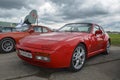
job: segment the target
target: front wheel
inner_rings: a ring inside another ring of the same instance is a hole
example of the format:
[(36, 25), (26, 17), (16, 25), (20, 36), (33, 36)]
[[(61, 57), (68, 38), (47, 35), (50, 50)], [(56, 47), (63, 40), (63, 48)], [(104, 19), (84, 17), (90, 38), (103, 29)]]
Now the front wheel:
[(70, 71), (76, 71), (74, 72), (78, 71), (84, 66), (86, 58), (86, 49), (84, 45), (82, 44), (81, 44), (77, 46), (74, 51), (71, 59)]
[(0, 43), (0, 52), (7, 53), (13, 51), (15, 48), (15, 43), (13, 39), (9, 38), (5, 38), (1, 40)]

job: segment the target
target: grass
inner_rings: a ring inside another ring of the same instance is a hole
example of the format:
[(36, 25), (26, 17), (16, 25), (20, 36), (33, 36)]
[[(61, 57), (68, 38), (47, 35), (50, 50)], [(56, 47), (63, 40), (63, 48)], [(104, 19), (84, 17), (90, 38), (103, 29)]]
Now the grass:
[(120, 46), (120, 34), (110, 33), (109, 35), (111, 39), (111, 44), (113, 45)]

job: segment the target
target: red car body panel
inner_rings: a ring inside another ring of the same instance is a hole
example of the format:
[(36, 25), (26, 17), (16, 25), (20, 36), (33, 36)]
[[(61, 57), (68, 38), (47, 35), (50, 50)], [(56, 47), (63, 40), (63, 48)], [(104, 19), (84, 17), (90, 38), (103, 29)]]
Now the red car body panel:
[[(54, 68), (69, 67), (70, 65), (71, 60), (74, 49), (76, 48), (79, 43), (81, 43), (85, 45), (87, 52), (87, 58), (88, 58), (99, 53), (104, 52), (106, 48), (107, 42), (109, 40), (109, 36), (106, 33), (101, 36), (95, 37), (95, 33), (94, 35), (93, 30), (90, 31), (92, 32), (88, 33), (70, 32), (57, 32), (47, 33), (39, 35), (35, 35), (27, 37), (21, 40), (20, 41), (18, 45), (17, 43), (18, 56), (23, 60), (31, 64), (38, 66), (46, 67), (50, 68)], [(19, 50), (23, 50), (31, 53), (33, 57), (32, 59), (25, 57), (21, 55), (20, 54)], [(50, 58), (50, 62), (43, 61), (39, 60), (36, 59), (36, 56), (46, 56)], [(92, 28), (95, 26), (93, 24), (93, 26)]]
[(5, 33), (0, 33), (0, 40), (2, 40), (4, 38), (10, 38), (14, 39), (16, 43), (22, 38), (26, 36), (31, 35), (27, 32), (9, 32)]

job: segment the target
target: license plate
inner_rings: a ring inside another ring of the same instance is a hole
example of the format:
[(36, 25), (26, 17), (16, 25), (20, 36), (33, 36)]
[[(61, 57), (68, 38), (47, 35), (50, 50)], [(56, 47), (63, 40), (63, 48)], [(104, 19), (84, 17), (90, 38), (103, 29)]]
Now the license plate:
[(32, 54), (28, 52), (20, 50), (19, 49), (20, 55), (21, 55), (28, 58), (32, 58)]

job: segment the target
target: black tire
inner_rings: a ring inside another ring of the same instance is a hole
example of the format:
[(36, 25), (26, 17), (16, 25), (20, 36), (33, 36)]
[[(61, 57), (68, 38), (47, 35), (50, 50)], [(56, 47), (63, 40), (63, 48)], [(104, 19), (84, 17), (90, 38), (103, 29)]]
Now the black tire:
[(13, 39), (9, 38), (5, 38), (1, 40), (0, 43), (0, 52), (4, 53), (8, 53), (14, 51), (15, 49), (15, 41)]
[(108, 39), (105, 52), (102, 54), (106, 55), (110, 54), (110, 45), (111, 45), (109, 40)]
[[(75, 72), (81, 70), (85, 63), (86, 59), (86, 49), (84, 45), (83, 44), (79, 44), (75, 49), (72, 56), (71, 61), (70, 67), (69, 70), (73, 72)], [(79, 50), (78, 51), (78, 49), (79, 49)]]

